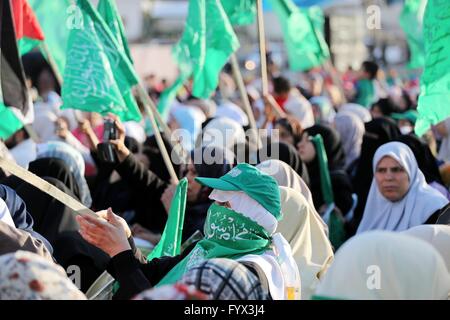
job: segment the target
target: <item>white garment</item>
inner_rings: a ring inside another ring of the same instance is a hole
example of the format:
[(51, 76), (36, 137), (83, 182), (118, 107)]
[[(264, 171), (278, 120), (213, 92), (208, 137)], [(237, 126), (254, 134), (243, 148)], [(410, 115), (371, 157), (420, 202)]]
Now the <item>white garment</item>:
[(403, 233), (423, 240), (429, 243), (440, 253), (446, 264), (447, 268), (450, 274), (450, 226), (446, 225), (422, 225), (414, 227), (403, 232)]
[(307, 201), (303, 195), (293, 189), (285, 187), (280, 187), (281, 203), (281, 209), (283, 213), (283, 218), (278, 225), (277, 232), (280, 232), (289, 243), (292, 249), (292, 253), (295, 261), (298, 266), (301, 280), (301, 296), (303, 300), (309, 299), (314, 292), (320, 280), (326, 272), (333, 260), (333, 253), (332, 246), (330, 242), (323, 226), (323, 220), (315, 214), (316, 210)]
[(359, 117), (364, 123), (370, 122), (372, 119), (372, 117), (369, 110), (358, 104), (354, 103), (343, 104), (339, 109), (339, 112), (344, 112), (344, 111), (353, 113)]
[(215, 116), (217, 118), (222, 118), (220, 117), (229, 118), (233, 120), (234, 120), (242, 126), (248, 126), (249, 124), (249, 120), (247, 114), (237, 105), (230, 101), (223, 101), (225, 102), (221, 103), (217, 109)]
[(209, 146), (216, 146), (221, 147), (224, 149), (228, 149), (233, 151), (235, 144), (246, 143), (246, 138), (245, 133), (241, 125), (235, 121), (231, 119), (227, 118), (215, 118), (209, 122), (203, 130), (203, 135), (202, 146), (206, 147)]
[(0, 198), (0, 221), (1, 221), (9, 225), (14, 228), (15, 228), (15, 225), (10, 212), (6, 204), (2, 198)]
[(343, 111), (338, 113), (335, 117), (334, 122), (336, 130), (339, 132), (344, 150), (346, 157), (346, 168), (356, 160), (360, 157), (363, 138), (365, 132), (365, 128), (364, 123), (357, 115), (348, 111)]
[(126, 136), (133, 138), (139, 143), (142, 144), (145, 142), (146, 138), (145, 130), (144, 129), (138, 122), (134, 121), (128, 121), (123, 123), (123, 124), (125, 128)]
[(210, 199), (220, 202), (229, 202), (232, 210), (245, 216), (256, 222), (272, 235), (272, 240), (273, 248), (260, 255), (246, 255), (236, 260), (239, 261), (246, 261), (256, 263), (264, 273), (268, 281), (270, 294), (274, 300), (288, 300), (287, 287), (292, 287), (295, 293), (295, 298), (300, 300), (300, 292), (301, 288), (300, 275), (289, 244), (280, 233), (274, 233), (279, 223), (274, 216), (257, 202), (241, 191), (225, 191), (214, 189), (209, 196)]
[(438, 191), (428, 185), (423, 174), (418, 167), (417, 162), (411, 150), (407, 145), (400, 142), (390, 142), (379, 147), (374, 156), (373, 161), (373, 172), (375, 172), (377, 165), (383, 157), (388, 156), (397, 161), (406, 171), (409, 177), (410, 184), (409, 189), (404, 197), (400, 200), (396, 202), (391, 202), (382, 195), (374, 178), (373, 178), (362, 220), (356, 233), (379, 229), (395, 231), (402, 231), (421, 224), (425, 223), (430, 216), (437, 210), (445, 206), (449, 201)]
[(422, 240), (400, 233), (384, 231), (371, 231), (354, 237), (347, 241), (336, 253), (334, 261), (316, 291), (315, 295), (326, 298), (337, 299), (387, 300), (447, 300), (450, 290), (450, 277), (442, 257), (433, 246)]
[(312, 211), (316, 218), (320, 223), (325, 231), (326, 235), (328, 235), (328, 227), (314, 207), (311, 191), (301, 177), (287, 164), (277, 159), (271, 159), (264, 161), (256, 166), (259, 170), (269, 175), (274, 178), (277, 182), (279, 186), (287, 187), (293, 189), (303, 195), (312, 209)]
[(297, 89), (291, 89), (287, 100), (284, 105), (285, 111), (293, 116), (301, 122), (302, 128), (306, 129), (310, 127), (314, 126), (315, 123), (314, 116), (311, 104)]
[(10, 148), (10, 152), (17, 164), (26, 169), (28, 168), (29, 163), (35, 160), (36, 160), (37, 155), (37, 151), (36, 144), (32, 139), (28, 139), (23, 141), (11, 149)]

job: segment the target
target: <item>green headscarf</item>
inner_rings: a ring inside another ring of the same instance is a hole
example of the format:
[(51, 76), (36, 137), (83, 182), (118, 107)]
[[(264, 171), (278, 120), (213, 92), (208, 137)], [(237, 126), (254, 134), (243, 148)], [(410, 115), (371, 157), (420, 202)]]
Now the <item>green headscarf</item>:
[(272, 242), (271, 235), (262, 227), (252, 220), (239, 213), (215, 203), (210, 206), (205, 223), (204, 232), (205, 236), (203, 240), (199, 241), (192, 251), (167, 274), (157, 285), (158, 286), (174, 283), (181, 279), (185, 272), (205, 259), (222, 258), (237, 259), (248, 254), (254, 254), (259, 255), (270, 249)]

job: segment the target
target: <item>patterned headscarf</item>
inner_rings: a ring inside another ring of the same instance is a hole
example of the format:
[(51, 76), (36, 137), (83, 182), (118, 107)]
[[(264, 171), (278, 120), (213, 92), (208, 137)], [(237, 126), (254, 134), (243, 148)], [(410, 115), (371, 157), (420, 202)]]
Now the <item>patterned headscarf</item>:
[(0, 300), (86, 300), (84, 294), (70, 281), (65, 272), (61, 267), (48, 261), (48, 260), (30, 252), (20, 251), (13, 253), (0, 256)]
[(268, 300), (268, 292), (261, 285), (260, 281), (255, 274), (254, 274), (242, 264), (231, 259), (215, 258), (207, 260), (192, 268), (183, 276), (181, 282), (192, 286), (208, 295), (210, 299), (217, 300)]

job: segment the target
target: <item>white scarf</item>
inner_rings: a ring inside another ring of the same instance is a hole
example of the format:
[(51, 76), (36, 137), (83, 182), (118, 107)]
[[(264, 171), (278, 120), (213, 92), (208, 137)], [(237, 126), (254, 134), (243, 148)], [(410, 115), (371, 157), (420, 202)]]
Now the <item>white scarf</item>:
[(357, 232), (360, 233), (365, 231), (378, 229), (396, 231), (402, 231), (424, 223), (436, 210), (440, 209), (449, 202), (441, 193), (428, 185), (423, 174), (418, 167), (417, 162), (410, 148), (405, 144), (398, 142), (390, 142), (379, 147), (374, 156), (373, 163), (373, 171), (375, 172), (376, 167), (383, 157), (388, 156), (397, 161), (406, 171), (409, 177), (410, 184), (409, 189), (404, 197), (400, 200), (396, 202), (391, 202), (382, 195), (374, 178), (373, 178), (362, 220)]
[(232, 210), (242, 214), (254, 221), (264, 228), (272, 235), (273, 250), (269, 250), (261, 255), (248, 254), (236, 260), (238, 261), (255, 263), (264, 273), (266, 277), (271, 295), (274, 300), (288, 300), (287, 291), (289, 286), (296, 292), (295, 299), (300, 299), (301, 282), (298, 267), (293, 257), (290, 245), (280, 233), (275, 233), (278, 223), (275, 217), (261, 205), (242, 191), (225, 191), (214, 189), (209, 196), (210, 199), (220, 202), (229, 202)]

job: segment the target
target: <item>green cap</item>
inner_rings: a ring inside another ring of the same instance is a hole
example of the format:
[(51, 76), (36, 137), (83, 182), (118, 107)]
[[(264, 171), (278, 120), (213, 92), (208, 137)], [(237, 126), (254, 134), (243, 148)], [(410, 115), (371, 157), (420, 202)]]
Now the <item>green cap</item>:
[(408, 110), (408, 111), (401, 113), (392, 113), (390, 117), (396, 120), (407, 120), (411, 122), (414, 126), (418, 118), (418, 112), (414, 110)]
[(219, 178), (210, 178), (198, 177), (194, 179), (205, 186), (215, 189), (226, 191), (242, 191), (260, 204), (274, 216), (277, 220), (281, 220), (281, 205), (279, 188), (275, 179), (251, 165), (244, 163), (239, 164), (225, 175)]

